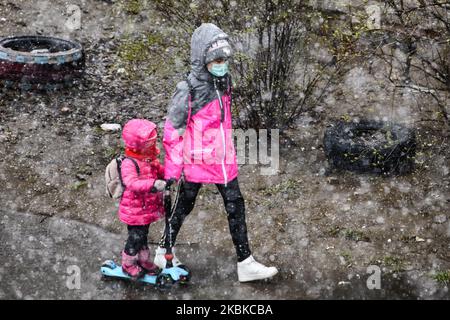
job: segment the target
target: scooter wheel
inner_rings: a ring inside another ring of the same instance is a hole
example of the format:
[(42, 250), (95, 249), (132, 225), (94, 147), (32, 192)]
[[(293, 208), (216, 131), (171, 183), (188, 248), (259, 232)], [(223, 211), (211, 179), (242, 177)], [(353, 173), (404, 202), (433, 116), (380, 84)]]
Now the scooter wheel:
[(168, 286), (168, 285), (172, 283), (172, 279), (170, 275), (166, 274), (159, 274), (157, 277), (156, 281), (156, 285), (160, 288), (164, 288)]
[(185, 276), (180, 276), (180, 283), (184, 284), (190, 281), (191, 276), (191, 272), (189, 268), (187, 266), (183, 265), (179, 265), (178, 267), (185, 270), (185, 271), (189, 273)]
[(166, 285), (166, 280), (164, 276), (160, 274), (160, 275), (157, 276), (156, 282), (156, 286), (160, 288), (164, 288)]
[(189, 275), (185, 276), (180, 276), (179, 281), (180, 284), (184, 284), (188, 283), (190, 279)]

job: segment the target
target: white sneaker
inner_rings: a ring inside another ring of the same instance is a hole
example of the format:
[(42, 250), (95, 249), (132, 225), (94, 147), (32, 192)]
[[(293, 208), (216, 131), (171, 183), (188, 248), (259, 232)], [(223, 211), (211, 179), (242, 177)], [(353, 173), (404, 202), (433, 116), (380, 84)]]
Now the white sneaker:
[(258, 262), (251, 256), (241, 262), (237, 262), (238, 280), (241, 282), (245, 282), (264, 279), (269, 278), (279, 273), (276, 267), (267, 267)]
[[(158, 246), (155, 253), (154, 263), (160, 268), (162, 269), (166, 267), (166, 262), (167, 262), (165, 258), (166, 249)], [(173, 256), (172, 262), (173, 266), (177, 266), (182, 265), (182, 262), (178, 260), (178, 259), (175, 254), (176, 251), (175, 248), (172, 248), (172, 252)]]

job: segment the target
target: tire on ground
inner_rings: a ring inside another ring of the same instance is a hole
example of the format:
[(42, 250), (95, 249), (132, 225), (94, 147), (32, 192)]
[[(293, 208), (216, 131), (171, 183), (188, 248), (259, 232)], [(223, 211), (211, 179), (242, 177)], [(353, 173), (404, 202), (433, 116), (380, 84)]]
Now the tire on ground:
[(40, 36), (21, 36), (19, 37), (9, 37), (0, 40), (0, 81), (7, 87), (17, 87), (21, 89), (57, 89), (65, 86), (69, 86), (83, 75), (85, 63), (85, 56), (81, 44), (75, 42), (52, 37)]
[(326, 129), (324, 137), (324, 148), (331, 170), (347, 170), (362, 173), (391, 174), (403, 175), (413, 171), (416, 147), (416, 139), (414, 130), (399, 124), (389, 122), (369, 120), (362, 120), (358, 122), (351, 122), (339, 121)]

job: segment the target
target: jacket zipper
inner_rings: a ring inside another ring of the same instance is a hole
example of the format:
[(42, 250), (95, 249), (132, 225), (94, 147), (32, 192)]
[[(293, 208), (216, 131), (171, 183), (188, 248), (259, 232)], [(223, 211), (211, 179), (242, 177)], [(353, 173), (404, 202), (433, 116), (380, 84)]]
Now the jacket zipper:
[[(224, 121), (225, 116), (221, 119), (220, 126), (221, 133), (223, 146), (223, 154), (222, 161), (221, 166), (222, 164), (222, 169), (224, 177), (224, 182), (225, 188), (227, 185), (227, 176), (224, 163), (226, 153), (225, 136), (223, 128), (222, 121), (223, 120)], [(223, 112), (225, 114), (225, 109), (223, 108), (222, 99), (219, 92), (215, 81), (214, 80), (214, 84), (216, 91), (216, 93), (218, 97), (221, 110), (221, 112)]]

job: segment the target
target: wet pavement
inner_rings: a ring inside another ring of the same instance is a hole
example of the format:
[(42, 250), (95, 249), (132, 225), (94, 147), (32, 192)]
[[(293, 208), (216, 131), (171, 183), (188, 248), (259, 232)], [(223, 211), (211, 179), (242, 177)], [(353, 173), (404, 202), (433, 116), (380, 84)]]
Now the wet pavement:
[[(292, 284), (287, 286), (285, 282), (276, 278), (270, 281), (263, 281), (253, 284), (239, 284), (236, 280), (234, 257), (227, 256), (225, 252), (217, 252), (209, 246), (203, 246), (200, 251), (198, 245), (181, 244), (178, 248), (180, 257), (187, 252), (192, 252), (185, 261), (191, 269), (193, 275), (190, 283), (186, 285), (176, 285), (163, 289), (156, 288), (150, 285), (121, 280), (103, 278), (100, 272), (100, 266), (104, 260), (117, 258), (125, 240), (124, 235), (108, 232), (100, 228), (74, 221), (56, 218), (47, 218), (36, 215), (20, 213), (2, 213), (0, 228), (0, 256), (2, 263), (0, 270), (0, 299), (231, 299), (264, 299), (275, 298), (284, 299), (288, 297), (297, 298), (302, 297), (301, 289)], [(79, 271), (80, 279), (78, 288), (75, 276)]]
[[(102, 278), (99, 269), (105, 259), (116, 259), (125, 240), (125, 235), (108, 232), (98, 227), (71, 220), (14, 212), (2, 212), (0, 223), (0, 258), (2, 262), (0, 269), (0, 299), (236, 299), (240, 300), (253, 299), (384, 299), (417, 299), (415, 285), (403, 277), (382, 276), (381, 290), (370, 290), (367, 286), (368, 274), (345, 281), (336, 282), (336, 274), (323, 274), (320, 278), (308, 279), (309, 283), (296, 280), (288, 274), (287, 270), (281, 268), (281, 272), (271, 280), (242, 284), (237, 281), (236, 268), (233, 255), (206, 244), (182, 244), (178, 246), (179, 255), (192, 271), (192, 279), (188, 285), (176, 285), (162, 290), (149, 285), (127, 281)], [(434, 292), (435, 297), (448, 298), (447, 290), (442, 289)], [(302, 273), (300, 268), (296, 273)], [(79, 274), (79, 280), (75, 277)]]

